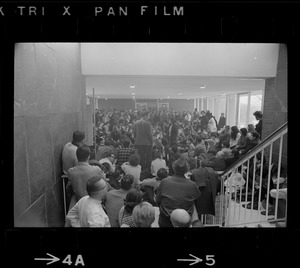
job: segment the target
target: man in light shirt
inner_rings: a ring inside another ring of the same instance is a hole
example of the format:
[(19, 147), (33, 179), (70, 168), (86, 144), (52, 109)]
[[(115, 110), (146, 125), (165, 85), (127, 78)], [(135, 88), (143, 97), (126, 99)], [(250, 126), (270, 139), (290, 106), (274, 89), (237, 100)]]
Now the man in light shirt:
[(106, 197), (107, 192), (107, 188), (105, 180), (99, 176), (94, 176), (87, 181), (86, 188), (88, 195), (81, 198), (69, 212), (68, 211), (67, 217), (70, 222), (72, 227), (110, 227), (109, 219), (102, 206), (102, 199)]
[(68, 170), (73, 167), (78, 163), (78, 158), (77, 160), (76, 152), (77, 148), (83, 145), (84, 144), (85, 134), (84, 132), (80, 131), (74, 131), (73, 135), (72, 142), (68, 142), (64, 147), (62, 155), (62, 160), (63, 170), (64, 174), (68, 175)]

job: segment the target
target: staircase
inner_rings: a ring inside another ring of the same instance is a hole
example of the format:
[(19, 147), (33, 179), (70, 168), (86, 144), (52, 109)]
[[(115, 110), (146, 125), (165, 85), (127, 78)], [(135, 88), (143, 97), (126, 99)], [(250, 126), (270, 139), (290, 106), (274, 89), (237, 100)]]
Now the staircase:
[[(202, 219), (206, 226), (215, 225), (225, 227), (271, 227), (286, 226), (287, 204), (287, 197), (284, 199), (282, 194), (278, 194), (279, 190), (282, 186), (280, 177), (280, 168), (275, 174), (277, 181), (275, 185), (276, 192), (274, 197), (270, 197), (270, 182), (272, 179), (271, 172), (274, 164), (280, 167), (284, 166), (283, 159), (283, 154), (286, 150), (287, 142), (282, 142), (287, 138), (288, 124), (287, 122), (280, 127), (249, 152), (243, 156), (234, 164), (219, 174), (221, 179), (222, 184), (221, 191), (216, 200), (216, 216), (207, 215)], [(265, 164), (263, 169), (261, 163), (261, 159), (265, 159)], [(266, 199), (264, 207), (262, 204), (262, 199)], [(268, 204), (273, 200), (273, 205)]]

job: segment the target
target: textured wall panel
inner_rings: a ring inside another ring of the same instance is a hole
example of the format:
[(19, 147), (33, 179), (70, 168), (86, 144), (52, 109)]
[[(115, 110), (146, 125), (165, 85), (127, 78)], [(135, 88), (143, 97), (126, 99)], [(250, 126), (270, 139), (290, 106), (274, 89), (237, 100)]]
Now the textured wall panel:
[(45, 201), (45, 195), (43, 195), (27, 210), (26, 210), (22, 216), (16, 219), (15, 220), (15, 227), (48, 227), (47, 221), (47, 217)]
[[(82, 112), (83, 108), (82, 99), (85, 95), (84, 81), (81, 74), (80, 53), (80, 44), (72, 43), (24, 43), (15, 45), (14, 115), (15, 119), (15, 158), (14, 162), (15, 182), (15, 219), (22, 214), (22, 219), (18, 221), (18, 226), (46, 226), (46, 220), (48, 212), (50, 226), (60, 226), (62, 221), (61, 209), (62, 203), (62, 193), (58, 186), (62, 172), (61, 161), (61, 156), (64, 145), (71, 140), (73, 131), (77, 130), (79, 125), (84, 126), (84, 122), (78, 122), (83, 119)], [(43, 206), (44, 216), (36, 217), (36, 210), (41, 211)], [(30, 222), (30, 215), (35, 218)], [(26, 130), (26, 144), (24, 134)], [(30, 204), (34, 204), (28, 209)], [(47, 197), (46, 201), (45, 192)]]
[(27, 144), (29, 167), (29, 172), (31, 192), (31, 202), (35, 202), (46, 190), (49, 187), (54, 183), (53, 153), (52, 142), (51, 129), (51, 125), (50, 118), (45, 116), (40, 117), (27, 117), (25, 120), (26, 126), (27, 140)]
[(47, 218), (48, 226), (55, 227), (63, 227), (64, 225), (64, 212), (62, 194), (62, 180), (60, 179), (50, 188), (47, 191), (45, 195), (46, 196), (46, 200)]
[(14, 206), (14, 214), (15, 218), (19, 217), (30, 205), (30, 191), (28, 173), (27, 165), (26, 146), (26, 138), (24, 118), (22, 117), (16, 117), (14, 120), (14, 201), (15, 199)]
[(23, 115), (25, 116), (38, 114), (37, 113), (38, 97), (37, 92), (38, 86), (39, 74), (36, 63), (35, 44), (30, 43), (26, 44), (16, 44), (15, 55), (15, 64), (14, 93), (15, 101), (17, 105), (18, 109), (15, 111), (16, 115)]

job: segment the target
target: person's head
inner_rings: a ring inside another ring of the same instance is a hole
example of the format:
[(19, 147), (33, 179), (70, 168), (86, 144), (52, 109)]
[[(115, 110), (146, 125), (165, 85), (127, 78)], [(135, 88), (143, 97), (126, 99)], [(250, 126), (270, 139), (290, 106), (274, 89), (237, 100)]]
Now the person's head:
[(223, 113), (221, 113), (221, 117), (225, 117), (225, 114)]
[(137, 204), (141, 203), (143, 194), (141, 191), (135, 188), (132, 188), (127, 192), (126, 197), (124, 201), (125, 209), (128, 213), (132, 213), (132, 212), (134, 208)]
[(204, 116), (206, 114), (204, 110), (201, 111), (201, 116)]
[(128, 148), (130, 144), (130, 141), (127, 139), (126, 139), (122, 142), (124, 143), (122, 143), (124, 148)]
[(260, 139), (260, 136), (258, 132), (254, 131), (253, 131), (249, 133), (250, 135), (249, 136), (251, 140), (256, 140)]
[(230, 148), (230, 143), (226, 140), (222, 142), (222, 147), (225, 148)]
[(247, 128), (248, 132), (250, 132), (255, 131), (255, 128), (253, 124), (248, 124)]
[(78, 146), (84, 145), (83, 144), (83, 142), (85, 138), (85, 133), (82, 131), (75, 131), (73, 132), (72, 143), (74, 144)]
[(262, 119), (262, 115), (263, 116), (261, 111), (256, 111), (252, 114), (255, 116), (256, 120), (258, 120)]
[(197, 144), (200, 144), (202, 141), (203, 140), (201, 136), (197, 136), (196, 140)]
[(142, 118), (147, 119), (148, 119), (149, 116), (149, 112), (147, 111), (143, 111), (141, 114)]
[(131, 166), (138, 166), (140, 162), (140, 157), (139, 155), (135, 153), (135, 154), (130, 155), (129, 159), (128, 161)]
[(230, 132), (230, 125), (225, 125), (225, 129), (224, 127), (225, 131), (226, 132)]
[(218, 138), (218, 133), (217, 132), (213, 132), (212, 134), (211, 132), (211, 138), (214, 140)]
[(132, 214), (133, 220), (135, 224), (136, 227), (151, 227), (152, 224), (155, 220), (155, 212), (154, 208), (150, 203), (146, 202), (141, 202), (134, 207)]
[(187, 211), (183, 209), (177, 209), (173, 210), (170, 216), (170, 219), (172, 223), (173, 227), (190, 227), (191, 217)]
[(177, 153), (178, 152), (178, 148), (176, 144), (174, 144), (173, 146), (172, 144), (172, 149), (173, 153)]
[(159, 158), (159, 160), (162, 156), (160, 151), (158, 150), (156, 150), (154, 154), (154, 159), (155, 159)]
[(172, 166), (173, 170), (176, 175), (183, 175), (189, 171), (189, 166), (185, 158), (184, 157), (180, 157), (180, 158), (173, 162)]
[(162, 180), (167, 177), (168, 177), (168, 170), (165, 168), (160, 168), (159, 170), (158, 168), (157, 175), (157, 180)]
[(100, 176), (94, 176), (87, 180), (86, 187), (87, 192), (90, 197), (99, 200), (101, 200), (106, 196), (107, 192), (107, 186), (105, 180)]
[(241, 127), (240, 132), (242, 136), (246, 136), (248, 131), (247, 132), (247, 128), (242, 128)]
[(208, 158), (215, 157), (217, 153), (217, 150), (213, 149), (211, 149), (207, 152), (207, 156)]
[(106, 152), (104, 155), (104, 156), (106, 159), (107, 157), (112, 164), (115, 158), (115, 155), (114, 154), (110, 152)]
[(134, 179), (133, 175), (129, 174), (122, 176), (119, 182), (120, 185), (122, 189), (127, 190), (131, 189), (134, 181)]
[(88, 161), (90, 157), (90, 153), (91, 153), (90, 149), (87, 145), (83, 145), (79, 147), (78, 147), (76, 151), (76, 155), (78, 162), (88, 162)]

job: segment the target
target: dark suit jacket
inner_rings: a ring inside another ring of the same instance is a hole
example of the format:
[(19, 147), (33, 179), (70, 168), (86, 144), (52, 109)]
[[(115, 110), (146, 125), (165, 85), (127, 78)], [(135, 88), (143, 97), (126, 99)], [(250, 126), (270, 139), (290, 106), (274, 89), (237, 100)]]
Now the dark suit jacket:
[(153, 144), (153, 139), (151, 123), (150, 122), (143, 119), (140, 119), (134, 123), (133, 128), (133, 133), (135, 140), (135, 145), (145, 145), (152, 146)]
[(217, 173), (211, 168), (204, 168), (206, 175), (205, 173), (206, 186), (200, 187), (198, 188), (201, 192), (201, 196), (196, 200), (195, 204), (197, 211), (198, 215), (205, 214), (215, 215), (215, 201), (217, 193), (218, 192), (220, 191), (221, 183)]

